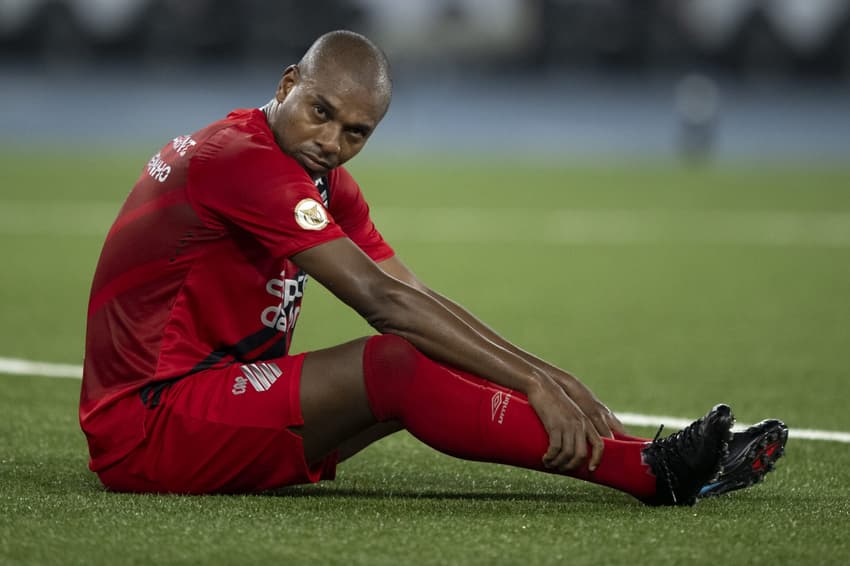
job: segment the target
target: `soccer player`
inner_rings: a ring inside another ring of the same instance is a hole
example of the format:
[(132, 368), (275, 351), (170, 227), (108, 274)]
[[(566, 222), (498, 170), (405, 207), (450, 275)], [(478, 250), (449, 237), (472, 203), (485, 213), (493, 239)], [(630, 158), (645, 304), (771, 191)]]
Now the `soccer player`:
[[(366, 38), (341, 30), (321, 36), (297, 64), (285, 69), (273, 99), (262, 108), (236, 111), (198, 132), (174, 138), (150, 159), (110, 229), (95, 274), (89, 304), (80, 419), (90, 447), (90, 467), (107, 487), (115, 491), (200, 493), (254, 491), (333, 478), (336, 465), (379, 438), (403, 428), (435, 449), (461, 458), (502, 463), (579, 478), (622, 490), (649, 504), (691, 504), (718, 474), (728, 449), (733, 418), (728, 406), (719, 405), (680, 433), (653, 441), (626, 436), (618, 419), (577, 378), (510, 344), (457, 304), (429, 289), (394, 253), (374, 225), (358, 185), (342, 165), (360, 152), (388, 109), (392, 88), (386, 56)], [(322, 350), (294, 355), (288, 352), (309, 275), (365, 318), (381, 334)], [(747, 435), (744, 465), (777, 458), (782, 447), (767, 455), (765, 430)], [(747, 482), (764, 474), (745, 470)]]

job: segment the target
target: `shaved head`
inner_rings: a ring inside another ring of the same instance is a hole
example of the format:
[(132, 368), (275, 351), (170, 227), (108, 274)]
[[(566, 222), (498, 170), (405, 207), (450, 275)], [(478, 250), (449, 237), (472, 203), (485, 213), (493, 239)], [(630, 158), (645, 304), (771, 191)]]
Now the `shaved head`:
[(392, 88), (387, 58), (377, 46), (364, 36), (348, 31), (334, 31), (319, 37), (307, 51), (298, 64), (287, 67), (280, 80), (274, 98), (263, 108), (276, 142), (283, 152), (292, 157), (315, 179), (320, 178), (358, 154), (385, 115), (390, 103)]
[(392, 84), (387, 56), (373, 42), (364, 36), (350, 31), (339, 30), (327, 33), (319, 37), (307, 51), (298, 64), (299, 69), (303, 77), (309, 80), (322, 76), (332, 76), (337, 80), (342, 82), (347, 89), (362, 88), (377, 94), (385, 103), (385, 110), (389, 104), (392, 92)]

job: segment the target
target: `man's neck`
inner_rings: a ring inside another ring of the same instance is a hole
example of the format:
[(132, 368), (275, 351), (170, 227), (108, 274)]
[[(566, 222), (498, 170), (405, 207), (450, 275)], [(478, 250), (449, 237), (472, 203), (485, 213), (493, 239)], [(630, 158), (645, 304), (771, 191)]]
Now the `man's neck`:
[(269, 124), (271, 123), (270, 119), (273, 108), (276, 101), (275, 99), (272, 99), (264, 105), (259, 108), (265, 113), (266, 119)]

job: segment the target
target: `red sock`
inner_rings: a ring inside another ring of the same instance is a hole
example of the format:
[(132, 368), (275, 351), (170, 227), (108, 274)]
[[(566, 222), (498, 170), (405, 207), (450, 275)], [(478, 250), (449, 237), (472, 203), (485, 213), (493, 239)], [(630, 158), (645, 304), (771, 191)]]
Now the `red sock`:
[[(372, 411), (378, 421), (395, 419), (401, 421), (407, 430), (420, 440), (441, 452), (464, 459), (499, 463), (553, 473), (541, 463), (548, 446), (548, 437), (539, 419), (525, 396), (467, 373), (445, 367), (424, 356), (405, 340), (392, 334), (372, 338), (366, 344), (363, 363), (366, 389)], [(598, 468), (592, 473), (585, 466), (567, 475), (621, 490), (641, 498), (655, 495), (655, 477), (643, 462), (641, 453), (646, 441), (631, 442), (604, 438), (605, 450)]]
[(614, 439), (618, 440), (634, 442), (640, 442), (644, 443), (648, 442), (652, 442), (652, 439), (650, 438), (637, 437), (622, 433), (613, 432)]

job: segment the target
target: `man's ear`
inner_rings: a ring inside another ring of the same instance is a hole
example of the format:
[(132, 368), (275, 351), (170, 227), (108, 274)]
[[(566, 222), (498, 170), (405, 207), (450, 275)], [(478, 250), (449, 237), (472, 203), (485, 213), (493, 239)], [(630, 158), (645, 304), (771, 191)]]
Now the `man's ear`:
[(285, 69), (278, 86), (275, 97), (279, 103), (283, 101), (289, 93), (293, 89), (300, 79), (300, 70), (297, 65), (291, 65)]

